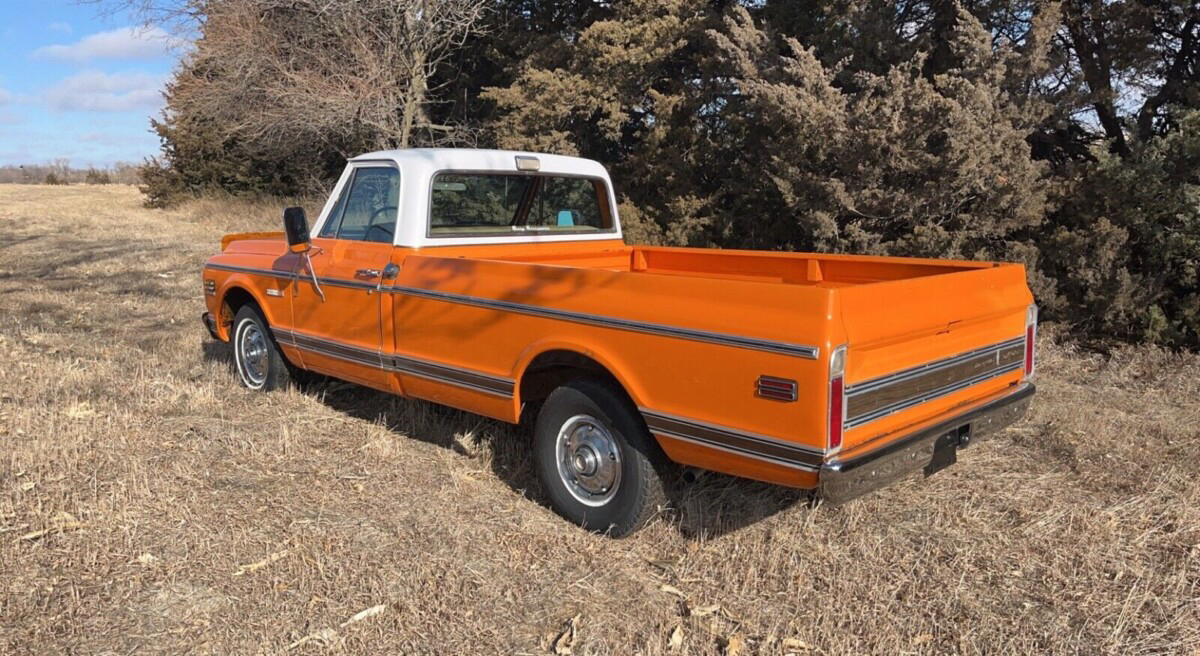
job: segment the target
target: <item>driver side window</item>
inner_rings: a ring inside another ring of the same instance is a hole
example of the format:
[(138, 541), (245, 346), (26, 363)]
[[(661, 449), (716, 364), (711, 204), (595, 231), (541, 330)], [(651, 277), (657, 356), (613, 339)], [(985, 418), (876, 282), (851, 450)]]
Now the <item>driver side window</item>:
[(357, 167), (350, 181), (345, 188), (329, 219), (318, 236), (342, 239), (388, 243), (393, 241), (398, 212), (399, 184), (399, 172), (395, 167)]

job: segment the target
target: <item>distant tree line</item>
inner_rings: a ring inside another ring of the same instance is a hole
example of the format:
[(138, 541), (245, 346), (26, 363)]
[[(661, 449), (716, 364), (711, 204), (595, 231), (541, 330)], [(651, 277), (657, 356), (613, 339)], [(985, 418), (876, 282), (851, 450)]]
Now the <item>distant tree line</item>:
[(1192, 0), (814, 0), (178, 0), (131, 0), (147, 16), (187, 20), (199, 38), (167, 88), (167, 110), (155, 123), (163, 153), (143, 170), (148, 197), (154, 205), (213, 189), (237, 193), (290, 195), (330, 185), (347, 157), (372, 149), (440, 144), (490, 146), (578, 154), (604, 162), (614, 172), (629, 237), (645, 243), (1017, 260), (1025, 262), (1044, 316), (1068, 322), (1078, 333), (1200, 347), (1200, 4)]
[(44, 164), (14, 165), (0, 166), (0, 183), (64, 185), (77, 183), (92, 184), (137, 184), (141, 182), (140, 173), (141, 167), (135, 164), (119, 162), (110, 166), (102, 167), (72, 168), (68, 159), (58, 159)]

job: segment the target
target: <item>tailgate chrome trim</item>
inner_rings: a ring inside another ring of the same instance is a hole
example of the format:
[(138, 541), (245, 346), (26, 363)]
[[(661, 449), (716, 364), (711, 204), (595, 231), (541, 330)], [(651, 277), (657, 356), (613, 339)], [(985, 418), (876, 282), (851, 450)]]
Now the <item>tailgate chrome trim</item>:
[(849, 430), (887, 416), (1000, 376), (1020, 370), (1024, 365), (1024, 336), (1001, 342), (869, 380), (846, 386), (846, 418), (845, 429)]
[(951, 357), (934, 361), (868, 380), (849, 385), (845, 388), (848, 394), (861, 391), (868, 391), (877, 387), (898, 382), (917, 375), (955, 365), (963, 361), (988, 352), (1019, 344), (1024, 345), (1024, 335), (998, 343), (986, 346)]

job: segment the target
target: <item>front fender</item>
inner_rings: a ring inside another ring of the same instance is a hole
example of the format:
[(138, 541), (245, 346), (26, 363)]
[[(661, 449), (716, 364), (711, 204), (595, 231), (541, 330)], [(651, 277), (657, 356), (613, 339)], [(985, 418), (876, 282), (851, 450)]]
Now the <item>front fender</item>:
[[(214, 299), (208, 309), (216, 319), (216, 329), (219, 340), (230, 341), (229, 327), (233, 319), (232, 305), (241, 305), (244, 299), (236, 299), (238, 295), (243, 294), (261, 310), (269, 325), (276, 326), (280, 325), (271, 306), (265, 300), (266, 296), (263, 284), (250, 275), (242, 273), (227, 273), (205, 269), (205, 279), (216, 278), (216, 295), (208, 298)], [(237, 303), (231, 304), (230, 300), (237, 300)], [(219, 278), (224, 273), (224, 279)]]

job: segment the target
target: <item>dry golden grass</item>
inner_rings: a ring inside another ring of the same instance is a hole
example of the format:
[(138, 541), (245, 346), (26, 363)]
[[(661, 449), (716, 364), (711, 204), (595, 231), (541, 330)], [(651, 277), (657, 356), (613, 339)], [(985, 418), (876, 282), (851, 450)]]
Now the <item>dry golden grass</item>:
[(521, 430), (453, 411), (332, 382), (265, 396), (238, 388), (224, 349), (210, 341), (197, 319), (203, 307), (198, 269), (225, 231), (274, 227), (279, 208), (237, 203), (199, 203), (179, 211), (145, 211), (132, 187), (0, 186), (0, 651), (6, 653), (458, 653), (544, 653), (569, 644), (574, 654), (1195, 653), (1200, 641), (1200, 357), (1128, 348), (1104, 358), (1043, 342), (1039, 398), (1025, 423), (969, 450), (960, 464), (927, 480), (913, 479), (842, 508), (813, 505), (792, 491), (713, 475), (676, 492), (678, 511), (630, 539), (613, 542), (562, 522), (541, 504)]

